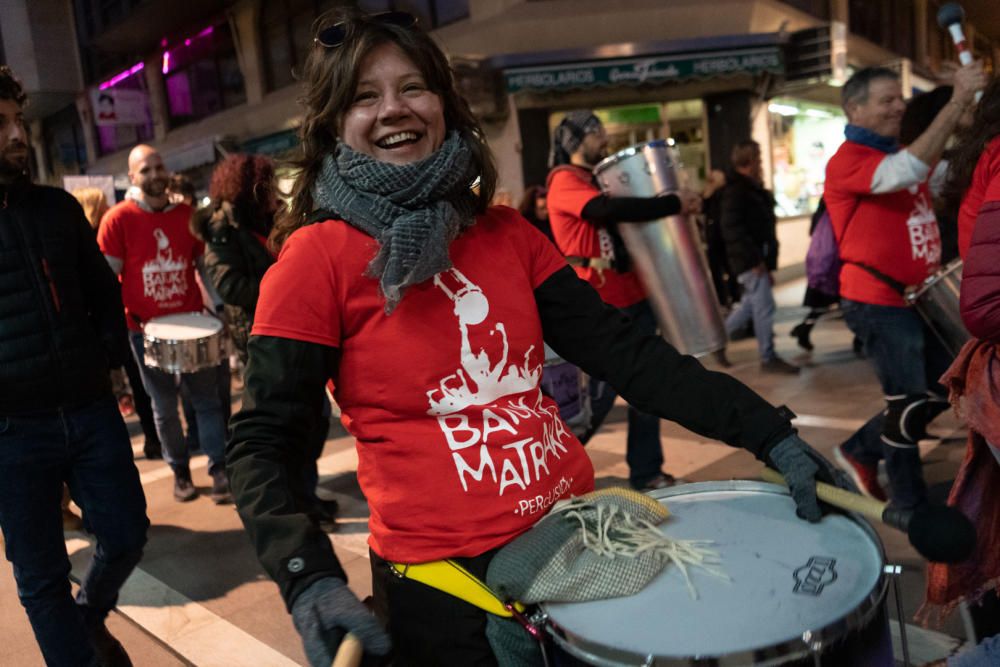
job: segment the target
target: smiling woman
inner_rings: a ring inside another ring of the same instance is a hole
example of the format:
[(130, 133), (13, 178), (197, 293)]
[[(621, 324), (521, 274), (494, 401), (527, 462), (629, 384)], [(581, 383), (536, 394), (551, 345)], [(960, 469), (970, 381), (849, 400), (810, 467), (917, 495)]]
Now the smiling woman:
[[(489, 205), (496, 187), (496, 170), (481, 128), (458, 93), (445, 55), (409, 16), (396, 12), (372, 16), (344, 8), (322, 20), (304, 70), (304, 122), (290, 205), (270, 237), (281, 253), (263, 279), (249, 343), (243, 410), (233, 418), (227, 466), (239, 511), (264, 566), (279, 585), (312, 665), (326, 665), (347, 631), (357, 636), (368, 653), (383, 655), (391, 649), (388, 635), (346, 587), (346, 577), (327, 537), (309, 517), (294, 488), (312, 454), (304, 443), (322, 417), (323, 387), (332, 379), (343, 422), (357, 439), (359, 484), (370, 506), (371, 562), (376, 613), (389, 632), (396, 665), (495, 665), (484, 610), (395, 573), (406, 565), (448, 559), (483, 581), (493, 556), (534, 524), (560, 499), (583, 495), (593, 489), (593, 466), (579, 441), (561, 420), (556, 403), (540, 391), (545, 339), (559, 354), (659, 417), (675, 419), (695, 431), (743, 447), (780, 468), (796, 490), (804, 516), (817, 521), (821, 513), (809, 483), (819, 468), (793, 433), (788, 417), (729, 376), (711, 373), (655, 336), (647, 336), (576, 276), (552, 243), (512, 208)], [(511, 619), (499, 619), (515, 633), (523, 632)]]

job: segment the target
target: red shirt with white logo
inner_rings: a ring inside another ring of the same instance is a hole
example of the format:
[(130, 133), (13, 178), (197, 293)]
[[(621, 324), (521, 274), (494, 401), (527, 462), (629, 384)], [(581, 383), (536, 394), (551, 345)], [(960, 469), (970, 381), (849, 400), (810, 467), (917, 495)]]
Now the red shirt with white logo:
[[(558, 248), (567, 256), (613, 259), (614, 251), (611, 237), (604, 225), (595, 225), (583, 219), (580, 214), (587, 203), (602, 192), (593, 184), (590, 172), (580, 167), (569, 165), (555, 169), (548, 177), (547, 205), (551, 228)], [(576, 273), (594, 287), (605, 302), (619, 308), (624, 308), (646, 299), (646, 293), (636, 274), (630, 271), (620, 273), (611, 268), (600, 270), (594, 268), (574, 266)]]
[(980, 209), (985, 202), (1000, 201), (1000, 136), (991, 141), (981, 155), (975, 168), (970, 185), (963, 198), (958, 217), (958, 243), (960, 256), (964, 259), (970, 246), (972, 235)]
[(871, 190), (873, 175), (887, 153), (846, 140), (827, 164), (824, 197), (839, 246), (840, 257), (844, 262), (840, 275), (840, 292), (842, 297), (862, 303), (891, 306), (905, 306), (902, 296), (884, 282), (852, 262), (862, 263), (906, 285), (918, 284), (939, 267), (941, 252), (939, 231), (927, 183), (890, 193), (873, 194)]
[(135, 201), (127, 200), (112, 207), (103, 217), (98, 236), (98, 243), (104, 255), (120, 259), (123, 263), (120, 277), (122, 284), (122, 296), (129, 328), (134, 331), (142, 331), (136, 319), (144, 323), (155, 317), (176, 313), (201, 311), (203, 304), (202, 296), (195, 278), (195, 259), (204, 252), (204, 244), (191, 234), (188, 227), (192, 212), (191, 206), (180, 204), (161, 212), (154, 212), (143, 209)]
[(538, 389), (544, 361), (541, 323), (532, 291), (566, 263), (548, 239), (510, 208), (493, 207), (449, 246), (453, 268), (409, 289), (393, 313), (386, 316), (377, 280), (365, 274), (377, 246), (371, 237), (341, 221), (332, 220), (300, 228), (285, 242), (276, 264), (264, 276), (252, 334), (296, 339), (339, 348), (341, 355), (334, 387), (344, 426), (357, 438), (359, 482), (370, 506), (370, 547), (383, 558), (408, 563), (458, 556), (474, 556), (506, 543), (535, 523), (559, 499), (587, 492), (593, 488), (593, 468), (582, 446), (560, 418), (556, 404)]

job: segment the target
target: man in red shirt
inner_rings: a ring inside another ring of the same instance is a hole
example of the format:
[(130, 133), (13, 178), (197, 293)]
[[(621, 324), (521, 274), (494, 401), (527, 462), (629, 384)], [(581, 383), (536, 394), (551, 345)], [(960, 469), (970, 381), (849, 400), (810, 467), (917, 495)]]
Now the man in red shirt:
[[(169, 204), (167, 192), (168, 174), (158, 153), (151, 146), (139, 145), (129, 155), (129, 178), (139, 191), (138, 196), (115, 205), (104, 216), (98, 237), (100, 247), (112, 269), (121, 276), (123, 299), (132, 348), (138, 363), (144, 387), (151, 397), (155, 421), (165, 458), (175, 474), (174, 498), (182, 503), (198, 496), (190, 475), (188, 448), (182, 433), (177, 407), (179, 388), (174, 375), (144, 365), (142, 326), (153, 318), (176, 313), (202, 311), (203, 301), (195, 276), (196, 261), (203, 252), (203, 245), (190, 233), (188, 225), (193, 210), (185, 204)], [(217, 387), (218, 377), (215, 367), (181, 375), (180, 383), (188, 391), (196, 414), (200, 442), (210, 461), (209, 471), (213, 479), (212, 498), (218, 503), (231, 501), (224, 463), (226, 428)]]
[(952, 98), (924, 133), (902, 151), (897, 144), (905, 105), (898, 76), (886, 68), (866, 68), (856, 73), (842, 88), (842, 103), (849, 122), (845, 132), (847, 140), (828, 163), (824, 195), (843, 263), (840, 276), (840, 292), (846, 324), (863, 342), (864, 350), (873, 363), (886, 397), (887, 409), (879, 412), (835, 451), (836, 458), (868, 496), (886, 498), (877, 478), (877, 462), (884, 457), (894, 504), (911, 507), (927, 501), (918, 447), (928, 422), (946, 407), (943, 388), (936, 382), (951, 361), (948, 354), (915, 311), (907, 306), (902, 297), (905, 286), (920, 283), (939, 267), (941, 244), (927, 183), (932, 166), (938, 160), (949, 136), (985, 81), (981, 65), (973, 64), (956, 71)]
[[(605, 302), (622, 310), (646, 333), (654, 334), (658, 325), (637, 274), (631, 270), (629, 256), (614, 226), (619, 222), (644, 222), (696, 209), (701, 200), (695, 196), (680, 198), (675, 195), (651, 198), (611, 197), (601, 194), (593, 179), (592, 169), (607, 155), (607, 137), (601, 121), (589, 110), (577, 110), (568, 113), (557, 128), (554, 138), (552, 160), (553, 168), (547, 180), (550, 223), (556, 244), (580, 278), (591, 284)], [(659, 433), (659, 418), (642, 413), (630, 406), (628, 410), (628, 429), (626, 459), (630, 469), (630, 484), (636, 489), (655, 489), (671, 485), (675, 479), (662, 471), (663, 459)], [(615, 395), (603, 381), (591, 382), (595, 421), (598, 425), (614, 403)]]

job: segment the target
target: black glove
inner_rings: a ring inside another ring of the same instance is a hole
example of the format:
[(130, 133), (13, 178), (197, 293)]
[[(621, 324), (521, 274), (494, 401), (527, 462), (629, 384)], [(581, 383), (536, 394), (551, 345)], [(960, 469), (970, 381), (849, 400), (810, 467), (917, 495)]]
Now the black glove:
[(391, 648), (390, 639), (375, 619), (340, 578), (326, 577), (311, 583), (296, 599), (292, 607), (293, 622), (302, 639), (306, 655), (312, 667), (329, 667), (333, 661), (339, 646), (347, 632), (353, 633), (363, 645), (366, 652), (380, 656), (387, 655)]
[(783, 475), (796, 505), (796, 512), (799, 517), (811, 522), (820, 521), (823, 513), (816, 495), (815, 482), (821, 481), (850, 490), (856, 491), (849, 478), (835, 467), (794, 433), (772, 447), (766, 457), (769, 463)]

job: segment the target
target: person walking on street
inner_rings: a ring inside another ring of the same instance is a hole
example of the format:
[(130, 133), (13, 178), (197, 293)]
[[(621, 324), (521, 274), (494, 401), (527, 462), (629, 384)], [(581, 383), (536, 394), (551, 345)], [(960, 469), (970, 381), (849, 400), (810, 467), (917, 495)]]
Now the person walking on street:
[[(27, 175), (28, 143), (22, 110), (27, 98), (10, 69), (0, 65), (0, 246), (4, 251), (0, 269), (0, 419), (0, 522), (20, 598), (46, 663), (51, 667), (127, 667), (132, 664), (123, 646), (106, 630), (105, 619), (116, 603), (119, 590), (142, 556), (148, 525), (145, 499), (133, 458), (129, 437), (111, 388), (109, 368), (120, 364), (128, 349), (118, 282), (102, 257), (80, 204), (65, 190), (32, 184)], [(60, 508), (64, 482), (82, 511), (85, 528), (97, 538), (95, 553), (74, 601), (69, 580), (71, 565), (67, 555)]]
[(773, 293), (773, 271), (777, 268), (778, 246), (773, 194), (764, 187), (760, 146), (754, 141), (747, 140), (739, 143), (733, 148), (731, 156), (731, 171), (723, 188), (720, 209), (720, 227), (729, 266), (742, 288), (742, 297), (726, 318), (725, 327), (730, 336), (744, 328), (751, 322), (758, 344), (761, 370), (770, 373), (797, 374), (800, 369), (778, 357), (774, 348), (773, 320), (776, 308)]

